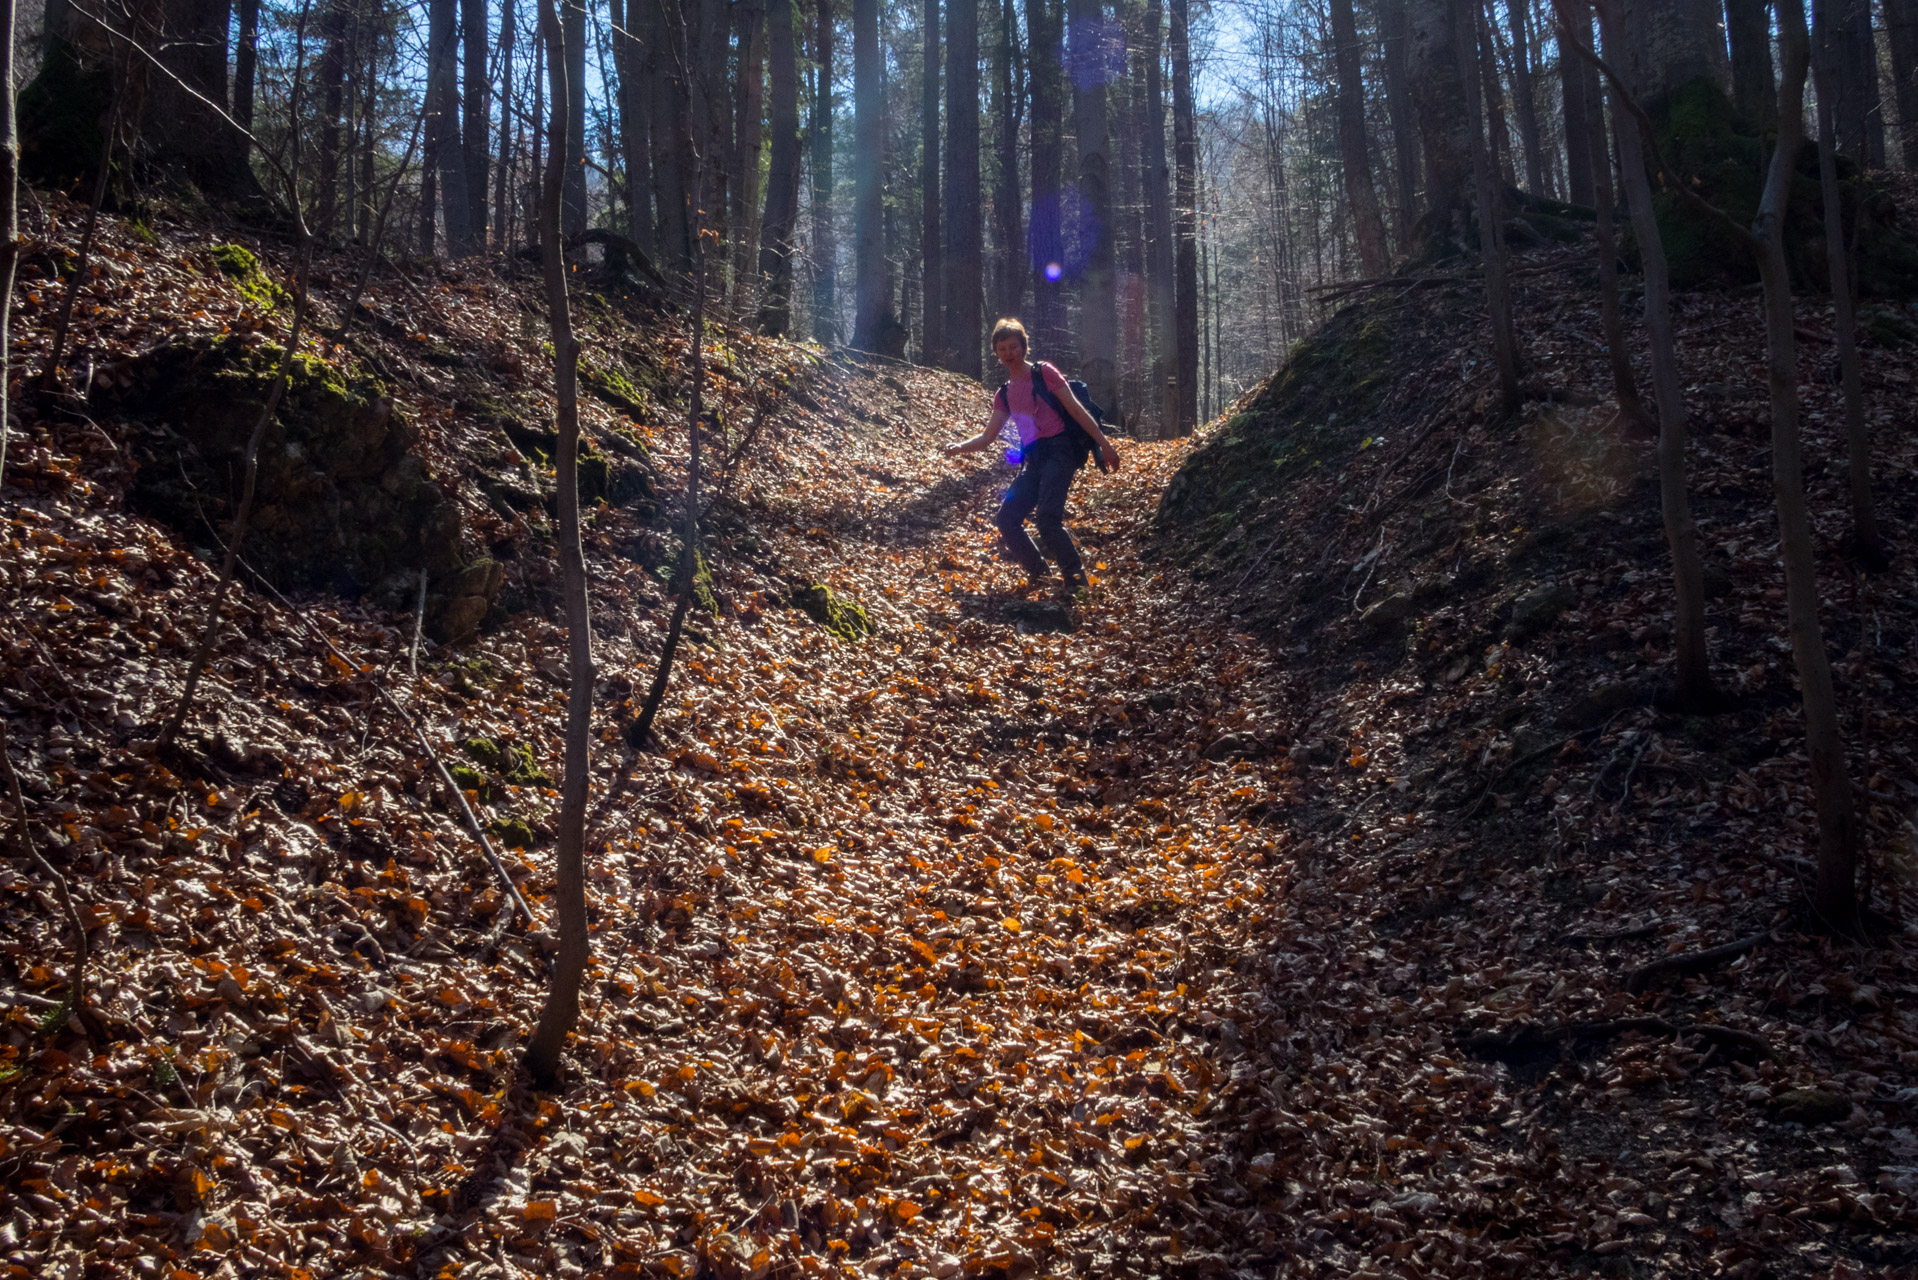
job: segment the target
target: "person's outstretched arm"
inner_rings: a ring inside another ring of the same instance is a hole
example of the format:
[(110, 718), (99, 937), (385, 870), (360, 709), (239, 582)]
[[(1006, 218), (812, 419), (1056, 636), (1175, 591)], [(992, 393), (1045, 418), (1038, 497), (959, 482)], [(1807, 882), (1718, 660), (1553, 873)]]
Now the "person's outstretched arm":
[(1005, 409), (1000, 407), (995, 397), (994, 409), (986, 427), (977, 435), (962, 442), (945, 446), (942, 452), (948, 457), (977, 452), (990, 446), (998, 437), (1008, 415)]

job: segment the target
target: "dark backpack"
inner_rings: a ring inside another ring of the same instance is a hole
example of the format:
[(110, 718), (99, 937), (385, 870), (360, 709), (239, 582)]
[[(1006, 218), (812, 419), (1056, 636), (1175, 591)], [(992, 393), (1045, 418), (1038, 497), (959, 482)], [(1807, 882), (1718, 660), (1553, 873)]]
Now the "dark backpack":
[[(1069, 412), (1046, 383), (1042, 370), (1035, 366), (1033, 377), (1035, 393), (1055, 411), (1065, 424), (1064, 434), (1077, 456), (1076, 469), (1083, 466), (1090, 456), (1103, 472), (1108, 469), (1088, 433)], [(1102, 409), (1092, 400), (1087, 384), (1080, 380), (1068, 380), (1067, 385), (1074, 397), (1103, 431), (1106, 423)], [(995, 397), (1000, 407), (1009, 411), (1008, 385), (1003, 383)]]

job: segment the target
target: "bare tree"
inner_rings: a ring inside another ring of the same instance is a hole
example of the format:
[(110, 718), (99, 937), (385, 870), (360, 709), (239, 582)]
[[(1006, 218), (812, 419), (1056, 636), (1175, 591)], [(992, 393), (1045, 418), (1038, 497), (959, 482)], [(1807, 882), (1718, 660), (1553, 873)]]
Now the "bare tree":
[[(1818, 870), (1812, 906), (1822, 926), (1847, 937), (1863, 935), (1856, 874), (1861, 835), (1846, 748), (1840, 731), (1834, 687), (1820, 619), (1816, 558), (1803, 481), (1795, 318), (1784, 230), (1797, 159), (1804, 142), (1804, 94), (1811, 54), (1802, 0), (1781, 0), (1777, 3), (1781, 73), (1776, 110), (1778, 129), (1753, 225), (1744, 227), (1668, 172), (1666, 185), (1688, 206), (1710, 218), (1755, 255), (1761, 273), (1767, 340), (1767, 377), (1771, 403), (1773, 482), (1786, 587), (1788, 630), (1800, 687), (1811, 781), (1818, 824)], [(1606, 75), (1646, 141), (1655, 139), (1651, 118), (1608, 67)], [(1620, 128), (1621, 141), (1633, 129)]]
[(984, 228), (980, 141), (979, 0), (956, 0), (948, 9), (945, 56), (947, 169), (944, 196), (945, 277), (940, 295), (942, 314), (943, 367), (973, 378), (979, 377), (983, 350)]
[(1162, 0), (1146, 0), (1141, 60), (1145, 66), (1142, 143), (1142, 185), (1146, 212), (1148, 313), (1153, 360), (1148, 378), (1151, 389), (1143, 412), (1159, 436), (1170, 436), (1178, 431), (1177, 378), (1174, 332), (1176, 327), (1171, 185), (1165, 142), (1166, 129), (1162, 61), (1164, 17)]
[[(451, 256), (462, 257), (476, 251), (466, 184), (466, 167), (460, 132), (457, 0), (429, 0), (427, 154), (445, 227), (447, 251)], [(428, 198), (422, 210), (422, 249), (431, 253), (433, 241), (433, 200)]]
[(1813, 69), (1819, 132), (1818, 156), (1829, 282), (1834, 314), (1834, 331), (1840, 362), (1848, 451), (1848, 484), (1852, 517), (1852, 550), (1859, 560), (1876, 571), (1888, 564), (1884, 541), (1876, 521), (1871, 478), (1871, 452), (1856, 331), (1855, 306), (1842, 213), (1841, 193), (1836, 160), (1835, 105), (1838, 95), (1830, 91), (1833, 79), (1843, 72), (1832, 44), (1832, 0), (1815, 0)]
[(833, 39), (833, 0), (816, 0), (813, 30), (813, 98), (810, 117), (812, 254), (815, 262), (812, 321), (814, 338), (824, 343), (837, 343), (839, 334), (836, 280), (836, 239), (833, 226), (834, 176), (832, 159)]
[(1028, 237), (1033, 289), (1033, 313), (1029, 327), (1036, 346), (1043, 351), (1059, 353), (1067, 342), (1063, 271), (1065, 255), (1062, 201), (1064, 88), (1062, 0), (1026, 0), (1030, 110), (1030, 165)]
[(800, 174), (797, 50), (799, 11), (795, 0), (770, 0), (767, 12), (772, 133), (765, 217), (759, 269), (763, 284), (758, 320), (761, 331), (772, 336), (783, 336), (790, 326), (791, 302)]
[(1383, 275), (1388, 267), (1385, 233), (1371, 171), (1366, 132), (1365, 91), (1362, 78), (1362, 58), (1352, 0), (1330, 0), (1329, 10), (1333, 60), (1337, 75), (1338, 131), (1344, 188), (1353, 221), (1363, 273), (1370, 278)]
[(1175, 192), (1173, 210), (1174, 221), (1175, 341), (1178, 383), (1176, 423), (1180, 436), (1195, 430), (1198, 419), (1200, 362), (1199, 339), (1197, 225), (1197, 142), (1192, 89), (1188, 6), (1189, 0), (1170, 0), (1169, 43), (1173, 74)]
[[(1918, 170), (1918, 0), (1882, 0), (1895, 101), (1897, 105), (1900, 148), (1906, 170)], [(1758, 0), (1741, 0), (1741, 3), (1756, 3)]]
[[(1618, 279), (1618, 250), (1615, 232), (1615, 196), (1601, 93), (1588, 99), (1593, 111), (1583, 140), (1587, 147), (1586, 170), (1595, 214), (1594, 234), (1600, 283), (1601, 315), (1619, 419), (1627, 436), (1648, 437), (1656, 433), (1640, 399), (1625, 329)], [(1560, 20), (1560, 46), (1576, 44), (1587, 56), (1591, 51), (1592, 14), (1590, 0), (1554, 0)], [(1562, 56), (1561, 74), (1585, 84), (1590, 63), (1573, 51)]]
[(1460, 67), (1472, 68), (1470, 97), (1478, 100), (1476, 38), (1460, 43), (1460, 30), (1471, 36), (1472, 25), (1460, 26), (1453, 0), (1408, 0), (1408, 72), (1423, 147), (1424, 207), (1417, 235), (1430, 250), (1447, 251), (1464, 242), (1472, 205), (1473, 159), (1477, 144), (1467, 112), (1467, 91)]
[[(1729, 44), (1734, 106), (1740, 115), (1765, 134), (1775, 126), (1774, 112), (1776, 108), (1769, 0), (1725, 0), (1726, 30)], [(1887, 0), (1888, 12), (1899, 0)]]
[(921, 155), (921, 360), (928, 364), (940, 363), (944, 350), (941, 297), (944, 280), (940, 160), (941, 144), (940, 113), (940, 0), (923, 0), (922, 46)]
[[(553, 103), (555, 112), (563, 105), (569, 120), (573, 122), (563, 135), (567, 144), (565, 149), (548, 148), (549, 163), (559, 168), (563, 174), (561, 232), (570, 239), (583, 234), (588, 227), (585, 112), (586, 100), (586, 0), (561, 0), (561, 31), (564, 38), (565, 82), (570, 98), (563, 104)], [(548, 37), (547, 46), (549, 69), (561, 48)], [(549, 70), (549, 84), (557, 86), (561, 81), (552, 77)], [(536, 0), (543, 8), (545, 0)], [(543, 16), (541, 26), (545, 34)]]
[(321, 110), (321, 123), (315, 233), (323, 237), (332, 236), (339, 201), (341, 145), (341, 121), (346, 63), (346, 45), (350, 0), (327, 0), (321, 20), (322, 51), (318, 66)]
[(9, 440), (10, 378), (3, 373), (11, 368), (11, 303), (20, 247), (18, 228), (19, 174), (20, 152), (14, 94), (10, 91), (13, 80), (14, 0), (0, 0), (0, 73), (9, 91), (0, 95), (0, 483), (4, 483), (5, 467)]
[(1504, 411), (1515, 412), (1520, 402), (1518, 358), (1513, 327), (1507, 255), (1502, 230), (1503, 192), (1484, 131), (1478, 0), (1457, 0), (1454, 10), (1457, 25), (1455, 37), (1461, 97), (1466, 106), (1465, 118), (1468, 131), (1480, 254), (1483, 265), (1494, 358)]
[[(1705, 628), (1704, 585), (1697, 527), (1690, 509), (1686, 466), (1687, 422), (1671, 314), (1669, 273), (1657, 222), (1643, 141), (1633, 121), (1626, 121), (1617, 131), (1619, 166), (1641, 259), (1645, 318), (1658, 418), (1658, 458), (1661, 513), (1673, 564), (1675, 701), (1684, 707), (1709, 710), (1721, 701), (1711, 678)], [(1599, 0), (1597, 7), (1607, 55), (1632, 49), (1624, 45), (1619, 0)], [(1644, 71), (1634, 64), (1630, 73), (1636, 80)]]
[(1547, 194), (1539, 121), (1536, 105), (1530, 43), (1530, 0), (1507, 0), (1508, 23), (1511, 37), (1513, 94), (1517, 125), (1523, 150), (1527, 190), (1534, 195)]
[(1419, 176), (1419, 135), (1414, 125), (1410, 89), (1406, 0), (1379, 0), (1379, 14), (1383, 46), (1383, 64), (1387, 110), (1394, 141), (1396, 194), (1394, 228), (1398, 253), (1408, 254), (1418, 216), (1417, 195)]
[[(579, 428), (577, 378), (578, 344), (572, 331), (561, 225), (565, 175), (560, 165), (552, 165), (545, 178), (539, 236), (553, 350), (556, 421), (557, 545), (561, 564), (569, 649), (566, 743), (555, 867), (555, 912), (558, 946), (551, 987), (525, 1058), (530, 1073), (538, 1086), (549, 1090), (556, 1082), (561, 1052), (578, 1019), (580, 990), (590, 955), (584, 872), (584, 824), (590, 776), (591, 720), (594, 679), (589, 603), (580, 538), (578, 479)], [(572, 155), (571, 133), (579, 126), (571, 107), (578, 100), (567, 77), (576, 62), (552, 0), (538, 0), (540, 26), (546, 40), (551, 91), (551, 154)]]
[(490, 78), (487, 65), (489, 32), (487, 0), (461, 0), (463, 87), (462, 159), (467, 200), (466, 224), (473, 252), (485, 248), (488, 219), (488, 184), (490, 160)]
[(749, 305), (748, 290), (754, 282), (758, 257), (760, 208), (759, 203), (760, 160), (764, 137), (765, 0), (736, 0), (735, 13), (738, 48), (731, 144), (728, 152), (732, 262), (731, 312), (737, 316)]
[(1019, 141), (1023, 98), (1019, 91), (1019, 50), (1014, 0), (1004, 0), (997, 6), (1000, 28), (994, 60), (998, 165), (993, 220), (1000, 251), (1000, 273), (993, 290), (995, 310), (1002, 315), (1018, 314), (1026, 280), (1026, 266), (1019, 164)]
[(884, 162), (886, 147), (886, 111), (882, 88), (879, 0), (853, 0), (855, 147), (855, 243), (854, 252), (856, 308), (853, 347), (869, 351), (879, 350), (886, 340), (885, 330), (898, 323), (891, 310), (888, 268), (885, 255)]

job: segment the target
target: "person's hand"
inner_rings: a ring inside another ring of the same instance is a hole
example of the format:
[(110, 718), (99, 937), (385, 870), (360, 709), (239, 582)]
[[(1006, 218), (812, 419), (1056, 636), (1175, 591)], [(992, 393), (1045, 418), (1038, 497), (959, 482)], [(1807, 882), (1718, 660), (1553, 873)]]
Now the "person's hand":
[(1099, 448), (1100, 458), (1108, 470), (1115, 471), (1119, 468), (1120, 462), (1119, 454), (1114, 446), (1108, 440), (1102, 442)]
[(968, 451), (966, 442), (945, 445), (942, 451), (945, 457), (956, 457)]

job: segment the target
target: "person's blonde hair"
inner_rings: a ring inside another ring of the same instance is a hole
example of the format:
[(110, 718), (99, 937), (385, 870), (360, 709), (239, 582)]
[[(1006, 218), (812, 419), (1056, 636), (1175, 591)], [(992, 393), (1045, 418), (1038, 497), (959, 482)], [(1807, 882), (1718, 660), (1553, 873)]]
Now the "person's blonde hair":
[(995, 350), (1000, 339), (1004, 337), (1015, 336), (1019, 338), (1025, 351), (1030, 352), (1030, 341), (1027, 331), (1019, 319), (1008, 317), (997, 320), (992, 330), (990, 346)]

